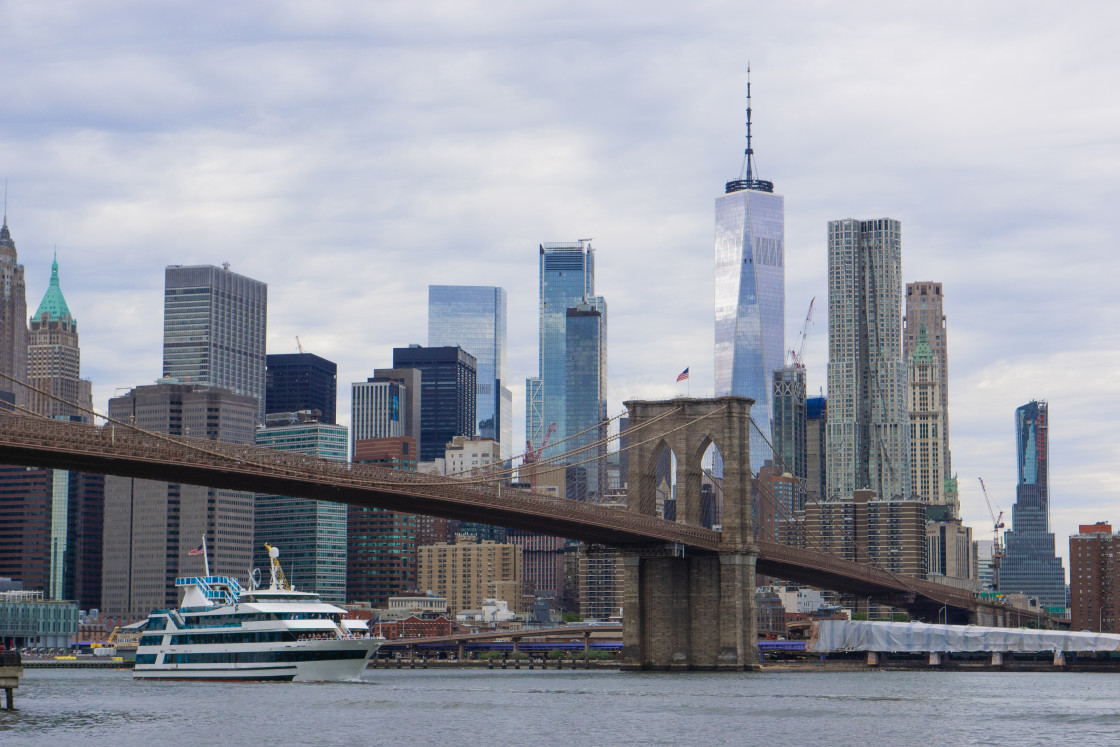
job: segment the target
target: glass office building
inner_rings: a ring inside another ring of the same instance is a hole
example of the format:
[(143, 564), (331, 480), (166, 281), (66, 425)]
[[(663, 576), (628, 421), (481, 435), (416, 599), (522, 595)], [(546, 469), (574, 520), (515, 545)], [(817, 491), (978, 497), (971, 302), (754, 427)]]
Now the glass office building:
[(227, 266), (168, 266), (165, 271), (163, 376), (182, 384), (212, 385), (257, 398), (259, 405), (258, 421), (263, 422), (265, 413), (267, 290), (265, 283), (231, 272)]
[(1012, 510), (1012, 529), (1005, 532), (1005, 553), (999, 570), (999, 591), (1005, 593), (1021, 593), (1038, 598), (1043, 606), (1066, 607), (1065, 572), (1060, 559), (1055, 554), (1055, 536), (1049, 530), (1048, 459), (1048, 404), (1044, 401), (1033, 401), (1018, 408), (1015, 413), (1017, 449), (1018, 481), (1016, 488), (1016, 502)]
[[(326, 602), (341, 603), (346, 601), (347, 506), (340, 503), (257, 493), (255, 499), (253, 565), (264, 573), (270, 565), (264, 543), (280, 548), (285, 573), (297, 591), (317, 592)], [(344, 462), (348, 460), (348, 432), (345, 426), (312, 421), (292, 422), (274, 415), (266, 427), (257, 430), (254, 441), (257, 446)]]
[[(546, 243), (539, 246), (540, 267), (539, 272), (540, 303), (539, 312), (539, 376), (527, 380), (527, 438), (535, 449), (550, 429), (555, 423), (549, 443), (558, 443), (574, 432), (567, 424), (568, 310), (583, 305), (605, 311), (605, 299), (595, 296), (594, 252), (589, 239), (572, 243)], [(566, 450), (569, 445), (563, 444), (555, 453)], [(553, 450), (547, 448), (543, 456), (549, 457)]]
[(405, 348), (393, 348), (393, 368), (398, 369), (412, 368), (421, 371), (420, 461), (430, 461), (444, 457), (445, 447), (457, 435), (472, 437), (476, 435), (477, 413), (477, 365), (475, 357), (458, 346), (426, 347), (414, 345)]
[(566, 311), (565, 370), (565, 423), (570, 440), (561, 446), (564, 451), (573, 452), (567, 461), (573, 464), (565, 470), (566, 497), (582, 500), (599, 497), (605, 493), (606, 468), (602, 461), (606, 454), (607, 420), (606, 341), (606, 308), (600, 299), (600, 307), (582, 303)]
[(298, 412), (303, 410), (318, 411), (318, 422), (332, 424), (336, 423), (337, 381), (337, 364), (311, 353), (267, 354), (266, 385), (266, 414)]
[(493, 439), (499, 443), (501, 460), (509, 460), (513, 455), (512, 432), (512, 393), (507, 386), (507, 295), (505, 289), (488, 286), (455, 286), (433, 285), (429, 287), (428, 345), (432, 347), (457, 346), (474, 356), (477, 362), (477, 400), (476, 437)]

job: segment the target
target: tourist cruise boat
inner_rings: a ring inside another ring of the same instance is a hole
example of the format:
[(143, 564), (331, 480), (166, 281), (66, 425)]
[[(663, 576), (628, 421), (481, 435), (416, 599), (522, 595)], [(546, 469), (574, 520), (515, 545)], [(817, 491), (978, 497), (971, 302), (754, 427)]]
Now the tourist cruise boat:
[(205, 576), (176, 578), (176, 586), (185, 590), (178, 610), (152, 610), (139, 642), (133, 673), (135, 679), (198, 680), (357, 681), (370, 658), (385, 640), (371, 635), (366, 621), (344, 618), (344, 609), (322, 602), (317, 594), (292, 590), (281, 570), (278, 550), (267, 545), (271, 562), (271, 582), (268, 588), (256, 588), (260, 573), (254, 570), (251, 590), (243, 591), (235, 578), (209, 575), (208, 561)]

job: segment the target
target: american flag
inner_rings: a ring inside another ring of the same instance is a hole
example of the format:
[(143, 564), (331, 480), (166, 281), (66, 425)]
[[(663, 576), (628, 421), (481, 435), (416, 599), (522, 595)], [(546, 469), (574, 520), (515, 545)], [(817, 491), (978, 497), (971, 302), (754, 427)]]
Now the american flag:
[(677, 383), (689, 379), (689, 368), (686, 367), (678, 376), (676, 379)]
[(204, 554), (204, 544), (200, 544), (198, 547), (188, 552), (188, 556), (196, 556)]

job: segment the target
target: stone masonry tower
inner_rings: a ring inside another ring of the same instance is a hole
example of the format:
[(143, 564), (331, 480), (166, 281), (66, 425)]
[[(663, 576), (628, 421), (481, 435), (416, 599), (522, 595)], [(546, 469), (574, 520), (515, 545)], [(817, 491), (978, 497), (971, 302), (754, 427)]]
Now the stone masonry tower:
[[(5, 212), (0, 233), (0, 373), (24, 383), (26, 379), (27, 351), (28, 337), (24, 267), (17, 262), (16, 247), (8, 229)], [(24, 406), (27, 401), (27, 389), (6, 378), (0, 377), (0, 407), (13, 404)]]
[[(28, 351), (28, 382), (33, 389), (50, 393), (55, 399), (35, 391), (29, 392), (29, 407), (34, 413), (49, 417), (76, 417), (84, 421), (89, 419), (87, 410), (92, 409), (91, 383), (80, 379), (80, 355), (76, 321), (71, 314), (60, 287), (57, 258), (54, 258), (49, 286), (30, 324)], [(62, 403), (58, 399), (79, 406), (73, 407)]]

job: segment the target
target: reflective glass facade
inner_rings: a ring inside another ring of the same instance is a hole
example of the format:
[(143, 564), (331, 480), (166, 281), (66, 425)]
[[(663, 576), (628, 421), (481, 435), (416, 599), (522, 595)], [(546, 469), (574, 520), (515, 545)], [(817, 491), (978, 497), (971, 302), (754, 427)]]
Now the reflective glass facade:
[(870, 489), (883, 498), (909, 498), (911, 484), (906, 374), (902, 357), (901, 222), (887, 218), (871, 220), (844, 219), (828, 223), (829, 333), (827, 447), (827, 483), (829, 499), (850, 499), (856, 489)]
[[(269, 564), (264, 543), (279, 547), (285, 574), (297, 590), (319, 593), (324, 601), (338, 603), (346, 602), (347, 505), (332, 502), (263, 494), (255, 496), (253, 566), (265, 572)], [(255, 440), (257, 446), (341, 461), (348, 459), (347, 427), (327, 423), (303, 422), (257, 429)]]
[(473, 437), (476, 433), (477, 415), (477, 364), (473, 355), (456, 346), (426, 347), (416, 345), (405, 348), (395, 348), (393, 352), (393, 368), (413, 368), (421, 371), (421, 425), (420, 461), (431, 461), (444, 456), (445, 447), (457, 435)]
[(773, 375), (773, 400), (774, 404), (773, 445), (782, 461), (776, 464), (782, 473), (787, 471), (804, 480), (808, 478), (806, 456), (807, 397), (806, 388), (806, 369), (801, 366), (787, 366), (775, 371)]
[(1055, 554), (1055, 536), (1049, 532), (1048, 459), (1048, 404), (1043, 401), (1034, 401), (1017, 409), (1015, 414), (1017, 450), (1018, 482), (1016, 489), (1016, 502), (1012, 510), (1012, 529), (1004, 533), (1005, 555), (999, 571), (999, 591), (1006, 593), (1023, 593), (1038, 598), (1043, 606), (1066, 607), (1065, 572), (1060, 559)]
[(390, 378), (374, 377), (364, 382), (356, 382), (352, 384), (352, 395), (351, 418), (352, 424), (351, 453), (356, 453), (356, 442), (368, 439), (395, 438), (407, 435), (405, 425), (410, 398), (414, 393), (407, 387)]
[[(770, 435), (773, 406), (771, 391), (772, 374), (784, 363), (784, 198), (780, 195), (752, 189), (741, 189), (717, 197), (715, 201), (715, 270), (714, 293), (715, 323), (715, 396), (734, 395), (749, 397), (756, 401), (751, 415), (763, 433)], [(752, 431), (752, 468), (756, 471), (762, 464), (764, 444)]]
[(265, 410), (267, 291), (265, 283), (214, 266), (168, 266), (165, 271), (163, 376), (184, 384), (207, 384), (225, 388), (239, 394), (257, 397), (259, 405), (258, 421), (263, 422)]
[(539, 274), (540, 299), (539, 318), (540, 408), (541, 418), (538, 424), (529, 423), (528, 434), (534, 447), (539, 446), (539, 440), (533, 440), (538, 434), (542, 437), (554, 422), (555, 428), (548, 442), (553, 443), (563, 440), (570, 432), (566, 427), (567, 363), (566, 343), (567, 337), (567, 310), (585, 303), (597, 306), (604, 303), (594, 296), (594, 251), (588, 241), (572, 243), (546, 243), (539, 246), (540, 265)]
[(597, 457), (601, 458), (606, 456), (606, 444), (591, 445), (606, 438), (607, 399), (606, 362), (606, 309), (604, 303), (600, 308), (589, 304), (581, 304), (566, 311), (566, 379), (565, 423), (570, 440), (561, 447), (565, 451), (575, 452), (568, 461), (574, 463), (566, 475), (567, 497), (582, 500), (602, 496), (605, 491), (605, 466), (598, 461), (587, 461)]
[(498, 440), (502, 460), (512, 458), (512, 394), (507, 385), (507, 294), (503, 288), (486, 286), (445, 286), (431, 285), (429, 289), (428, 332), (428, 346), (460, 346), (477, 360), (477, 401), (476, 436)]
[(337, 364), (311, 353), (267, 354), (266, 387), (266, 414), (296, 412), (304, 410), (319, 411), (318, 422), (334, 424), (336, 420), (337, 380)]

